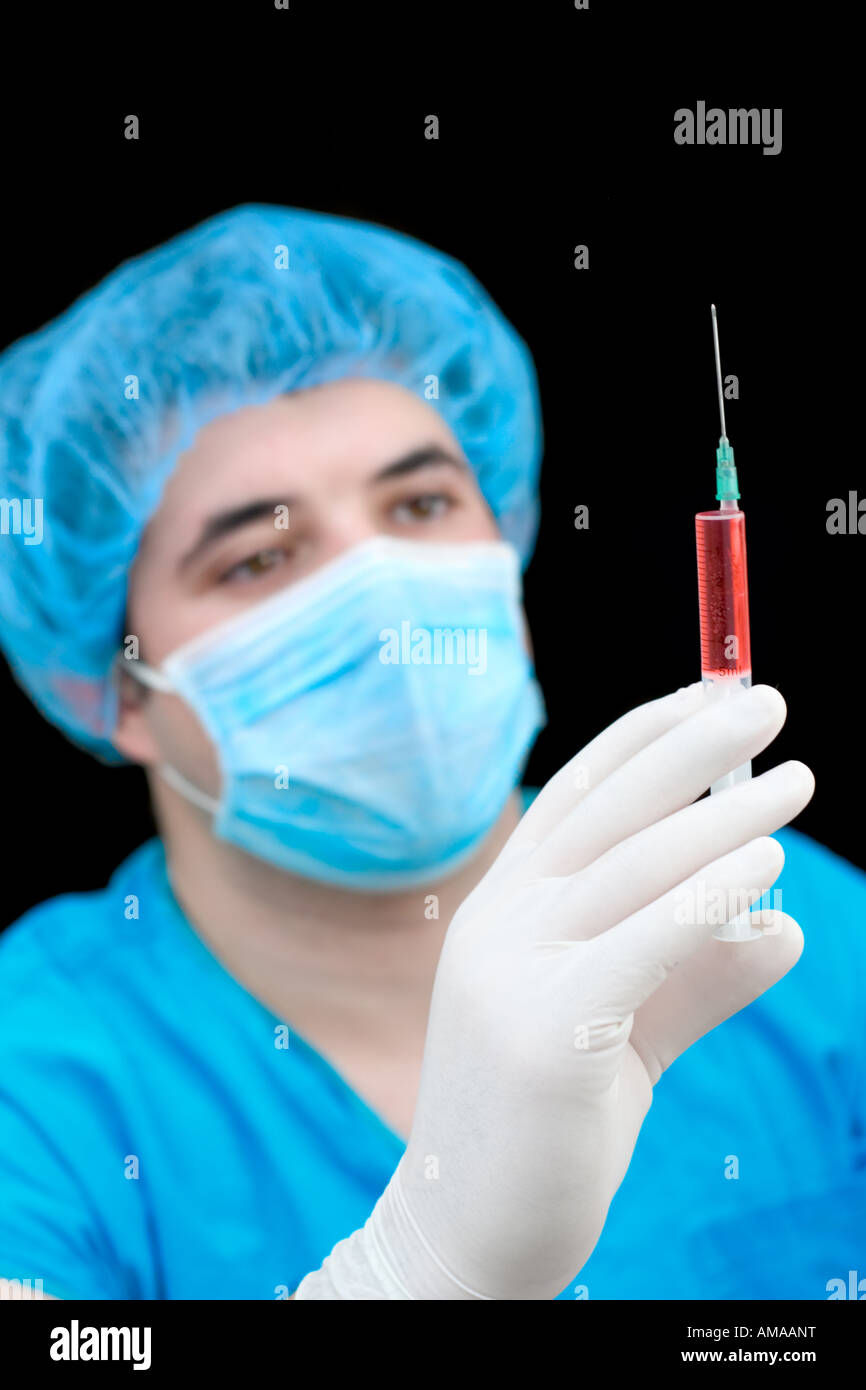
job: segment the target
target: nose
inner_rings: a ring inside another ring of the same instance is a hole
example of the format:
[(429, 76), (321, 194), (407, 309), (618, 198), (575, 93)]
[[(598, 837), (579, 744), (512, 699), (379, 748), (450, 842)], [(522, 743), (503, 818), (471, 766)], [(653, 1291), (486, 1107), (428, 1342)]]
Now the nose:
[(360, 508), (350, 508), (346, 507), (331, 512), (323, 539), (322, 554), (322, 563), (332, 559), (367, 540), (384, 533), (384, 527)]

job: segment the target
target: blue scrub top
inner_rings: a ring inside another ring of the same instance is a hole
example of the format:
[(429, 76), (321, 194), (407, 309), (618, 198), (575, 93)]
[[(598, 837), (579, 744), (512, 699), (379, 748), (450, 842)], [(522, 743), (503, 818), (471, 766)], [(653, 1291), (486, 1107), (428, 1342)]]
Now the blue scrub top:
[[(161, 840), (153, 839), (131, 854), (101, 892), (61, 895), (26, 913), (0, 937), (0, 1277), (41, 1280), (44, 1292), (71, 1299), (284, 1299), (342, 1238), (363, 1225), (401, 1156), (404, 1143), (316, 1050), (292, 1030), (286, 1049), (282, 1022), (233, 978), (191, 928), (171, 892)], [(854, 1287), (866, 1274), (866, 875), (804, 835), (788, 829), (777, 835), (788, 856), (776, 888), (807, 936), (802, 960), (779, 985), (692, 1047), (663, 1075), (596, 1251), (560, 1298), (623, 1299), (828, 1298), (828, 1280)]]

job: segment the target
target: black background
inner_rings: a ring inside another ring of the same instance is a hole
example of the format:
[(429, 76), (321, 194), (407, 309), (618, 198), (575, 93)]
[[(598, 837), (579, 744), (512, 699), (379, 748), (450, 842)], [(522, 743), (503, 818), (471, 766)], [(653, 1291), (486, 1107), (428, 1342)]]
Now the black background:
[[(778, 686), (789, 704), (788, 724), (755, 769), (795, 756), (813, 767), (818, 790), (796, 825), (865, 868), (862, 816), (850, 791), (861, 761), (864, 537), (827, 534), (827, 502), (866, 485), (851, 409), (862, 391), (844, 325), (852, 317), (854, 168), (838, 106), (824, 102), (774, 55), (756, 80), (745, 77), (687, 11), (626, 17), (615, 6), (552, 4), (542, 15), (479, 4), (471, 37), (463, 7), (306, 6), (293, 0), (290, 12), (254, 5), (230, 22), (205, 8), (180, 57), (176, 32), (165, 27), (115, 39), (112, 59), (69, 76), (61, 99), (44, 78), (4, 107), (3, 170), (14, 213), (3, 220), (4, 343), (37, 329), (122, 261), (225, 208), (247, 201), (281, 203), (368, 219), (406, 231), (456, 256), (475, 272), (534, 353), (541, 386), (545, 439), (541, 532), (526, 580), (526, 600), (549, 717), (523, 780), (539, 786), (588, 739), (628, 708), (700, 677), (693, 514), (714, 505), (714, 452), (719, 434), (709, 305), (718, 304), (724, 372), (739, 378), (740, 398), (727, 406), (748, 527), (754, 681)], [(0, 676), (5, 748), (3, 922), (56, 892), (99, 887), (124, 855), (152, 832), (143, 777), (137, 769), (108, 769), (76, 750), (36, 713), (4, 667)], [(674, 111), (700, 100), (719, 107), (783, 107), (783, 152), (769, 157), (758, 147), (680, 147), (673, 141)], [(661, 71), (657, 60), (673, 35), (692, 44), (680, 75)], [(752, 40), (741, 11), (728, 9), (727, 40)], [(141, 118), (141, 139), (124, 140), (123, 119), (132, 112)], [(573, 269), (573, 247), (589, 245), (590, 270)], [(440, 140), (424, 139), (425, 116), (440, 117)], [(589, 531), (573, 528), (576, 505), (589, 506)], [(155, 37), (156, 61), (130, 62)]]

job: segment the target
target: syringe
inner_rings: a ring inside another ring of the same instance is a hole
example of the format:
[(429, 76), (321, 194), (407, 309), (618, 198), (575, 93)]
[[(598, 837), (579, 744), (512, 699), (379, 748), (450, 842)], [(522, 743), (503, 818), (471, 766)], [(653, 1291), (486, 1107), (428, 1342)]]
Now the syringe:
[[(727, 439), (716, 307), (711, 305), (714, 347), (721, 426), (716, 472), (718, 510), (698, 513), (695, 519), (700, 620), (702, 680), (710, 698), (728, 697), (751, 685), (751, 661), (745, 528), (745, 518), (737, 503), (740, 496), (733, 449)], [(762, 933), (750, 925), (747, 911), (714, 932), (718, 939), (740, 941), (760, 938)], [(751, 777), (751, 762), (747, 762), (714, 782), (709, 790), (713, 795)]]

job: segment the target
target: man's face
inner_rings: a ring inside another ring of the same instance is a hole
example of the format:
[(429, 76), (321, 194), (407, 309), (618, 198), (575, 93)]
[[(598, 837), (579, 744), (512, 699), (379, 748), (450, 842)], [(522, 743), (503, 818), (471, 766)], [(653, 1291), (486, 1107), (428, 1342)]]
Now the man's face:
[[(129, 583), (127, 631), (138, 636), (141, 658), (153, 667), (188, 640), (297, 581), (370, 536), (389, 535), (419, 541), (453, 542), (498, 539), (498, 528), (456, 440), (435, 410), (407, 389), (379, 380), (346, 380), (249, 406), (204, 426), (167, 481), (160, 505), (145, 530)], [(142, 692), (127, 677), (114, 742), (131, 760), (148, 765), (164, 759), (212, 796), (220, 790), (215, 750), (192, 712), (177, 696)], [(288, 508), (289, 527), (277, 528), (275, 508)]]

